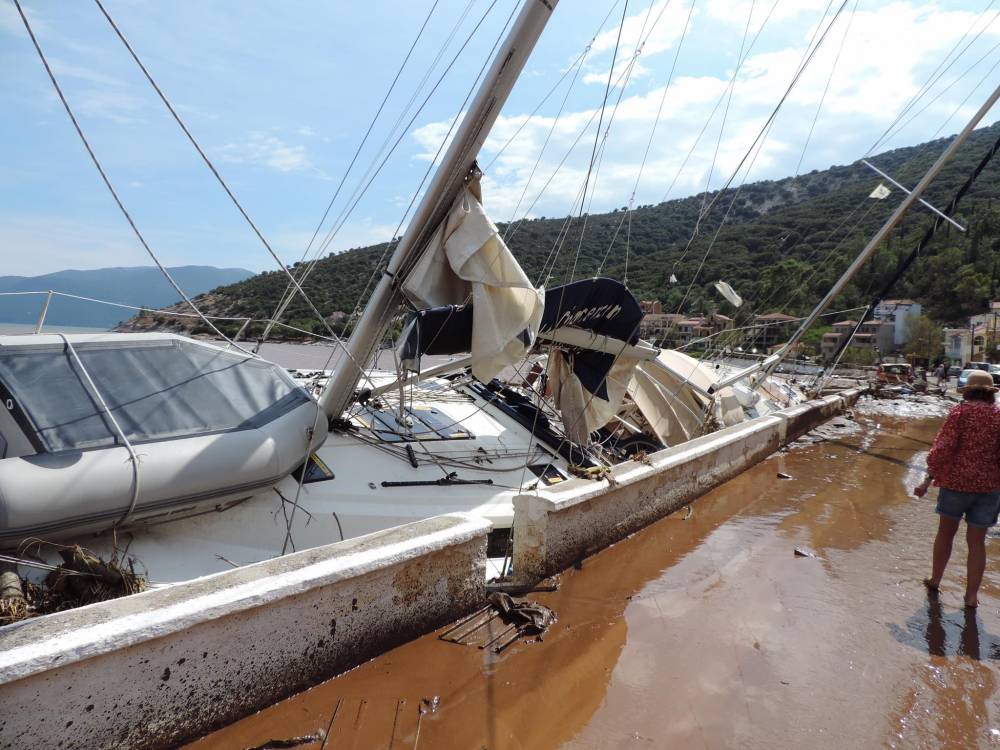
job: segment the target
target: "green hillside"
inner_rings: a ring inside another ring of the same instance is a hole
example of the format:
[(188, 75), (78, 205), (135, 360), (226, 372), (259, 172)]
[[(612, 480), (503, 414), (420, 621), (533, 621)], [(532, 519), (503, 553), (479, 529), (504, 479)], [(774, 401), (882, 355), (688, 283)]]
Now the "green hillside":
[[(759, 182), (723, 193), (686, 251), (701, 205), (717, 196), (710, 194), (639, 207), (615, 235), (626, 214), (621, 210), (572, 220), (543, 218), (522, 222), (512, 230), (507, 241), (530, 277), (548, 285), (595, 274), (607, 256), (602, 275), (626, 278), (638, 298), (661, 300), (665, 312), (695, 313), (717, 311), (744, 319), (756, 312), (779, 310), (791, 314), (806, 312), (820, 298), (901, 198), (898, 189), (884, 202), (866, 197), (880, 180), (860, 162), (780, 180)], [(924, 304), (933, 318), (948, 323), (985, 309), (985, 301), (996, 295), (1000, 264), (1000, 208), (991, 206), (1000, 185), (1000, 164), (990, 164), (954, 216), (969, 231), (944, 230), (894, 290), (893, 296), (913, 297)], [(328, 256), (319, 262), (304, 286), (323, 314), (352, 311), (384, 249), (384, 244)], [(916, 208), (835, 304), (835, 309), (859, 305), (888, 278), (930, 223), (930, 211)], [(269, 272), (220, 288), (201, 298), (205, 308), (215, 315), (270, 317), (288, 282), (284, 274)], [(1000, 133), (1000, 123), (976, 132), (925, 195), (930, 202), (943, 208)], [(905, 185), (914, 185), (947, 143), (943, 139), (874, 156), (872, 161)], [(294, 301), (283, 321), (317, 332), (322, 330), (301, 299)], [(748, 302), (737, 312), (715, 292), (711, 285), (720, 278), (730, 283)], [(679, 282), (669, 282), (672, 272)]]

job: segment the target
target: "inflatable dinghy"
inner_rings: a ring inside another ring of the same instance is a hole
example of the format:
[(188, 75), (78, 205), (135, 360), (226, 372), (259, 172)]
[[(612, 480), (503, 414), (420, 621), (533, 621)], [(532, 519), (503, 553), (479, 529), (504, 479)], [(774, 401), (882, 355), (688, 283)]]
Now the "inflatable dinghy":
[(240, 352), (166, 333), (116, 334), (0, 336), (0, 528), (0, 547), (12, 547), (29, 537), (55, 539), (85, 531), (100, 531), (125, 522), (239, 500), (271, 487), (301, 465), (308, 450), (323, 443), (328, 423), (313, 398), (280, 367)]

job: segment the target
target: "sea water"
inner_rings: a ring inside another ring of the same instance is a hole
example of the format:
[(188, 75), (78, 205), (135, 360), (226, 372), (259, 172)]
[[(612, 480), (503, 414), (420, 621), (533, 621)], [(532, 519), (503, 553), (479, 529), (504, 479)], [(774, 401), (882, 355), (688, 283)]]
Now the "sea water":
[[(47, 324), (42, 328), (42, 333), (53, 333), (57, 332), (68, 333), (91, 333), (106, 332), (108, 328), (73, 326), (54, 324)], [(13, 334), (32, 334), (35, 330), (35, 324), (22, 324), (6, 323), (0, 322), (0, 334), (8, 335)]]

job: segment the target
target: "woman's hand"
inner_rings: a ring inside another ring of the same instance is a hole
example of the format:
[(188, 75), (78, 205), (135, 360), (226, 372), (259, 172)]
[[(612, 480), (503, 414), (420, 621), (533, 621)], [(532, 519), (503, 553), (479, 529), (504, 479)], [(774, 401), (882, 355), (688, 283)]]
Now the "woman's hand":
[(932, 481), (932, 477), (928, 476), (923, 482), (917, 485), (914, 489), (914, 495), (919, 498), (923, 497), (926, 493)]

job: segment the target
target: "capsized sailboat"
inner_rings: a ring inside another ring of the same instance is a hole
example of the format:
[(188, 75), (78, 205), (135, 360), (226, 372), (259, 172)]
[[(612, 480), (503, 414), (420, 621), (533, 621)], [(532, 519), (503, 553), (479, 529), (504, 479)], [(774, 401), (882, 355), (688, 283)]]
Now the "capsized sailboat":
[[(484, 209), (475, 158), (555, 4), (527, 0), (496, 56), (333, 371), (297, 383), (258, 358), (163, 334), (0, 338), (0, 373), (7, 410), (0, 410), (0, 430), (6, 439), (0, 465), (0, 513), (4, 545), (15, 560), (27, 539), (81, 544), (108, 558), (124, 544), (156, 583), (182, 580), (459, 509), (480, 515), (493, 523), (490, 552), (499, 558), (508, 548), (514, 497), (579, 477), (599, 478), (608, 467), (793, 403), (801, 394), (773, 379), (771, 371), (791, 347), (751, 368), (733, 373), (639, 339), (639, 305), (622, 283), (602, 278), (583, 280), (545, 290), (531, 284)], [(368, 365), (404, 302), (413, 309), (398, 350), (400, 366), (392, 372), (371, 371)], [(987, 110), (985, 106), (903, 203), (877, 237), (891, 229)], [(421, 356), (463, 354), (456, 361), (421, 369)], [(58, 409), (39, 402), (42, 391), (61, 392)], [(51, 563), (52, 551), (35, 543), (32, 551)], [(21, 557), (18, 570), (31, 571), (32, 560)]]

